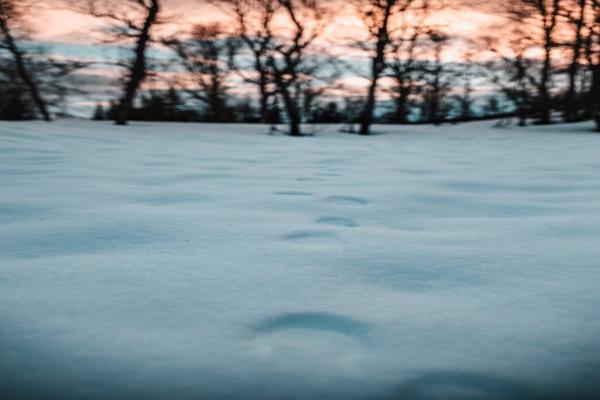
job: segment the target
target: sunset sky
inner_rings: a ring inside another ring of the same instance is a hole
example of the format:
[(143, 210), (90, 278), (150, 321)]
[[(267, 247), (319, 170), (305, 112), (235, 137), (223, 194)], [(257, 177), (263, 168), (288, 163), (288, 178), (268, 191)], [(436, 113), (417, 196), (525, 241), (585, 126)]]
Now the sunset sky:
[[(36, 11), (28, 17), (28, 25), (33, 27), (31, 35), (34, 40), (48, 46), (49, 52), (55, 56), (100, 61), (102, 62), (78, 74), (78, 85), (90, 94), (73, 101), (80, 113), (88, 113), (90, 108), (98, 101), (104, 102), (114, 97), (119, 87), (114, 83), (120, 72), (104, 63), (129, 57), (130, 47), (102, 44), (102, 28), (106, 26), (105, 21), (71, 11), (59, 6), (61, 0), (52, 0), (37, 4)], [(449, 47), (444, 54), (444, 59), (450, 62), (462, 60), (466, 46), (464, 38), (471, 38), (488, 31), (499, 22), (498, 18), (492, 16), (484, 6), (466, 6), (463, 1), (450, 0), (447, 8), (430, 16), (429, 22), (458, 38), (454, 45)], [(220, 21), (227, 22), (227, 15), (217, 7), (204, 0), (164, 0), (163, 11), (169, 22), (160, 28), (169, 33), (184, 31), (194, 24)], [(365, 31), (361, 21), (357, 18), (348, 2), (341, 1), (336, 4), (336, 14), (329, 25), (323, 40), (329, 49), (334, 49), (345, 41), (364, 38)], [(345, 82), (355, 86), (359, 91), (363, 82), (359, 76), (345, 76)], [(170, 57), (169, 50), (154, 48), (154, 57)], [(238, 95), (243, 95), (245, 89), (237, 87)], [(340, 54), (349, 55), (348, 49), (343, 49)], [(161, 83), (153, 83), (160, 87)]]
[[(89, 16), (70, 11), (60, 6), (60, 2), (55, 3), (51, 0), (39, 6), (31, 19), (31, 23), (35, 28), (34, 32), (37, 39), (59, 44), (70, 43), (86, 44), (97, 43), (98, 31), (106, 22)], [(474, 4), (466, 5), (464, 1), (458, 0), (449, 0), (445, 9), (432, 15), (429, 20), (449, 33), (461, 36), (472, 36), (489, 28), (490, 25), (498, 22), (497, 18), (492, 17), (487, 6)], [(174, 29), (184, 29), (193, 24), (220, 21), (227, 22), (227, 16), (223, 11), (209, 1), (205, 0), (164, 0), (163, 12), (170, 20), (169, 28)], [(342, 1), (333, 1), (340, 4), (335, 8), (337, 16), (332, 20), (327, 34), (332, 38), (336, 36), (353, 36), (360, 37), (364, 30), (360, 20), (354, 14), (350, 2)]]

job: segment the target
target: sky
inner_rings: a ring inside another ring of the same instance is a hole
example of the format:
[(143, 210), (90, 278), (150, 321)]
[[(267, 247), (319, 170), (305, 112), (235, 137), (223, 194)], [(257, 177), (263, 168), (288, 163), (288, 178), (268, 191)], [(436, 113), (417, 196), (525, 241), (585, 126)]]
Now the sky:
[[(96, 43), (98, 38), (96, 30), (102, 27), (105, 22), (83, 14), (73, 12), (59, 5), (61, 0), (50, 0), (40, 3), (30, 22), (34, 27), (35, 37), (49, 42), (62, 43)], [(465, 4), (464, 0), (445, 0), (447, 4), (446, 8), (430, 17), (430, 21), (441, 27), (446, 31), (456, 35), (467, 36), (473, 36), (497, 21), (490, 14), (486, 6), (479, 4)], [(206, 0), (164, 0), (163, 11), (171, 23), (169, 27), (183, 30), (192, 24), (219, 21), (227, 22), (227, 17), (223, 10)], [(330, 36), (359, 36), (363, 34), (364, 28), (354, 14), (349, 1), (339, 1), (340, 6), (336, 6), (335, 10), (337, 14), (332, 21), (328, 30)]]
[[(72, 11), (60, 6), (62, 0), (34, 1), (36, 6), (35, 10), (28, 18), (28, 25), (32, 27), (31, 36), (35, 41), (46, 45), (49, 52), (57, 57), (66, 57), (87, 60), (103, 61), (80, 73), (77, 79), (77, 85), (85, 91), (86, 95), (78, 96), (73, 100), (74, 112), (81, 114), (89, 113), (97, 102), (106, 102), (116, 96), (119, 87), (116, 80), (121, 72), (107, 63), (127, 57), (130, 53), (130, 48), (102, 44), (102, 29), (107, 26), (105, 21)], [(498, 21), (485, 12), (482, 6), (461, 6), (464, 0), (446, 0), (450, 2), (445, 10), (430, 17), (430, 22), (456, 37), (472, 37), (488, 29)], [(164, 0), (163, 12), (169, 22), (164, 27), (165, 33), (172, 33), (185, 30), (194, 24), (221, 21), (227, 23), (227, 16), (217, 7), (204, 0)], [(330, 49), (337, 47), (346, 40), (364, 38), (365, 29), (347, 2), (341, 1), (336, 9), (337, 13), (329, 25), (323, 40)], [(463, 42), (448, 48), (444, 55), (446, 61), (455, 61), (463, 59), (465, 46)], [(344, 77), (346, 83), (354, 84), (356, 90), (360, 91), (365, 82), (359, 77)], [(155, 49), (152, 56), (161, 58), (170, 56), (165, 49)], [(344, 48), (344, 54), (348, 54)]]

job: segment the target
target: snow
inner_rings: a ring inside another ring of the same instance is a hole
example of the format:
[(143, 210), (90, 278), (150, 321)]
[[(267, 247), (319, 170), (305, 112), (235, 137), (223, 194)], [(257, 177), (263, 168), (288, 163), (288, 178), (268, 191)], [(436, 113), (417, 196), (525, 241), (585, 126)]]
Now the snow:
[(376, 127), (382, 134), (370, 137), (341, 134), (332, 126), (311, 139), (266, 135), (262, 126), (135, 123), (119, 129), (107, 123), (65, 121), (53, 123), (0, 123), (0, 397), (4, 399), (188, 399), (211, 398), (241, 399), (390, 398), (415, 399), (520, 399), (597, 398), (600, 391), (600, 136), (590, 132), (590, 125), (497, 129), (489, 122), (443, 127)]

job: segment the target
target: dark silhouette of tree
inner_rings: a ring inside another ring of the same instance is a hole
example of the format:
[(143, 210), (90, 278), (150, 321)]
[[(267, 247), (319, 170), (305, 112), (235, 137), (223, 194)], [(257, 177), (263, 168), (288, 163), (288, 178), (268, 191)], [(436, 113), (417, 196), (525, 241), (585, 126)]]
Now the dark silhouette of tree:
[(245, 98), (236, 104), (230, 107), (232, 116), (232, 120), (236, 122), (247, 123), (256, 123), (266, 121), (259, 114), (259, 113), (253, 105), (251, 99)]
[[(376, 93), (378, 86), (379, 80), (385, 69), (385, 51), (389, 43), (389, 26), (394, 7), (398, 4), (398, 0), (388, 0), (382, 1), (376, 0), (374, 1), (369, 1), (360, 4), (362, 9), (360, 13), (363, 20), (367, 26), (369, 34), (375, 41), (375, 46), (374, 53), (371, 60), (371, 70), (370, 83), (362, 115), (360, 130), (360, 135), (368, 135), (373, 121), (373, 116), (376, 103)], [(402, 3), (405, 4), (411, 3), (407, 1)]]
[[(180, 95), (178, 91), (173, 88), (167, 90), (150, 90), (139, 93), (138, 97), (132, 105), (129, 115), (130, 120), (139, 121), (182, 122), (201, 121), (203, 116), (188, 108), (185, 101)], [(119, 105), (117, 101), (111, 101), (109, 107), (104, 113), (104, 119), (111, 119), (112, 116), (117, 113)], [(103, 111), (103, 108), (97, 108), (97, 111)]]
[(579, 112), (581, 103), (578, 98), (577, 94), (577, 80), (580, 69), (584, 49), (586, 20), (589, 10), (592, 4), (589, 0), (563, 0), (561, 7), (561, 14), (565, 17), (572, 32), (573, 38), (565, 45), (571, 50), (571, 59), (567, 68), (568, 80), (568, 86), (564, 100), (564, 106), (563, 119), (568, 122), (574, 122), (580, 120), (582, 116)]
[(179, 93), (174, 87), (170, 87), (168, 91), (164, 95), (164, 103), (165, 113), (168, 121), (190, 121), (194, 119), (193, 113), (189, 112), (192, 110), (187, 109), (186, 102)]
[(502, 112), (499, 100), (496, 96), (491, 96), (493, 97), (488, 98), (485, 105), (482, 107), (483, 115), (486, 117), (495, 117), (499, 116)]
[(332, 101), (325, 103), (318, 103), (314, 105), (309, 120), (310, 123), (327, 124), (340, 123), (344, 121), (344, 117), (337, 103)]
[(328, 93), (328, 91), (336, 91), (340, 85), (334, 85), (334, 83), (339, 77), (342, 71), (338, 70), (339, 66), (335, 60), (331, 60), (328, 56), (322, 57), (315, 56), (306, 61), (303, 69), (304, 79), (299, 80), (296, 86), (297, 103), (301, 104), (302, 120), (310, 121), (317, 106), (321, 106), (319, 99)]
[(97, 121), (102, 121), (107, 119), (107, 113), (102, 104), (101, 103), (97, 103), (92, 117), (92, 120)]
[(425, 77), (425, 83), (422, 90), (422, 107), (421, 115), (423, 120), (438, 125), (445, 121), (448, 115), (450, 108), (446, 101), (456, 77), (455, 72), (449, 69), (442, 58), (444, 49), (449, 44), (450, 36), (440, 32), (432, 31), (428, 33), (431, 43), (433, 55), (433, 59), (427, 62)]
[(51, 121), (51, 117), (47, 103), (40, 91), (38, 83), (34, 74), (28, 64), (27, 55), (23, 47), (19, 45), (13, 31), (13, 24), (20, 16), (20, 11), (17, 7), (17, 2), (13, 0), (0, 0), (0, 49), (5, 49), (11, 54), (16, 74), (24, 84), (43, 119), (47, 121)]
[(510, 18), (517, 23), (521, 24), (528, 30), (533, 32), (532, 36), (535, 40), (536, 45), (542, 50), (543, 54), (542, 65), (537, 84), (537, 92), (536, 105), (539, 123), (543, 124), (547, 124), (551, 123), (551, 117), (552, 105), (550, 92), (552, 83), (553, 65), (552, 61), (553, 57), (553, 51), (556, 47), (556, 32), (559, 25), (559, 19), (562, 8), (561, 4), (562, 0), (515, 0), (508, 3), (507, 11)]
[(360, 124), (361, 120), (361, 116), (365, 101), (363, 97), (347, 96), (344, 100), (344, 106), (342, 112), (342, 122), (345, 124), (341, 131), (348, 133), (357, 133), (355, 126), (356, 124)]
[(0, 87), (0, 120), (18, 121), (19, 120), (29, 120), (35, 117), (34, 105), (32, 104), (27, 96), (23, 94), (19, 87), (12, 86), (14, 87)]
[(462, 121), (469, 121), (473, 116), (473, 110), (474, 100), (472, 95), (474, 90), (472, 84), (469, 74), (463, 74), (463, 86), (460, 94), (455, 95), (458, 105), (458, 118)]
[(0, 120), (27, 120), (35, 118), (35, 106), (30, 99), (28, 92), (16, 75), (14, 67), (11, 66), (10, 60), (4, 60), (0, 58), (0, 84)]
[(114, 121), (117, 113), (118, 106), (118, 102), (114, 100), (109, 101), (109, 105), (106, 110), (106, 119)]
[(390, 50), (387, 64), (388, 68), (387, 76), (392, 79), (393, 85), (390, 91), (395, 104), (395, 108), (392, 117), (393, 122), (404, 124), (409, 122), (413, 98), (419, 91), (422, 85), (425, 63), (419, 58), (422, 45), (427, 33), (426, 19), (430, 11), (428, 2), (424, 2), (420, 7), (413, 7), (411, 15), (400, 15), (402, 23), (390, 42)]
[(267, 123), (273, 126), (281, 123), (282, 121), (281, 115), (282, 113), (278, 96), (273, 96), (271, 99), (271, 104), (269, 105), (267, 117)]
[(600, 0), (591, 0), (591, 14), (589, 18), (589, 22), (586, 29), (585, 52), (590, 75), (591, 75), (587, 99), (591, 116), (595, 120), (598, 130), (600, 130)]
[(373, 121), (373, 116), (376, 104), (376, 98), (379, 81), (386, 67), (386, 50), (390, 42), (390, 36), (391, 22), (396, 15), (406, 10), (412, 2), (412, 0), (370, 0), (360, 1), (356, 1), (356, 7), (359, 15), (366, 27), (370, 38), (373, 43), (374, 47), (372, 51), (368, 92), (362, 114), (362, 119), (360, 129), (360, 135), (368, 135)]
[(107, 29), (108, 42), (133, 42), (133, 57), (125, 64), (126, 72), (123, 78), (123, 85), (122, 94), (113, 115), (116, 125), (126, 125), (135, 97), (142, 84), (148, 75), (147, 49), (155, 41), (153, 35), (153, 28), (160, 23), (161, 0), (91, 0), (81, 1), (71, 0), (72, 7), (76, 10), (107, 21), (111, 23), (111, 27)]
[(269, 110), (269, 101), (276, 92), (273, 81), (273, 77), (268, 63), (269, 50), (273, 44), (274, 34), (272, 27), (273, 19), (280, 6), (278, 0), (214, 0), (216, 4), (233, 16), (236, 26), (234, 35), (238, 37), (250, 53), (251, 62), (246, 61), (246, 53), (240, 52), (240, 61), (236, 60), (235, 65), (246, 83), (256, 86), (259, 96), (259, 113), (261, 122), (267, 122)]
[(302, 120), (301, 97), (306, 88), (306, 83), (313, 80), (320, 63), (309, 57), (307, 52), (324, 31), (331, 15), (330, 11), (323, 0), (277, 0), (280, 11), (279, 16), (287, 21), (289, 29), (284, 32), (277, 32), (268, 49), (267, 64), (272, 75), (277, 93), (282, 99), (289, 127), (289, 136), (302, 136), (301, 125)]
[(139, 108), (133, 108), (131, 112), (133, 119), (145, 121), (169, 121), (170, 117), (167, 113), (166, 103), (164, 94), (160, 91), (153, 91), (141, 96), (140, 101), (141, 104)]
[(478, 75), (478, 65), (472, 60), (473, 54), (468, 50), (463, 57), (465, 61), (456, 67), (455, 75), (461, 83), (460, 87), (455, 90), (459, 92), (455, 96), (458, 106), (458, 115), (457, 119), (461, 121), (470, 121), (474, 116), (474, 111), (473, 109), (475, 101), (473, 94), (475, 89), (473, 83), (473, 78)]
[(493, 82), (514, 106), (517, 116), (519, 126), (525, 126), (532, 111), (535, 93), (538, 86), (538, 62), (530, 54), (537, 44), (527, 28), (520, 24), (515, 24), (510, 26), (508, 30), (503, 30), (498, 27), (493, 27), (502, 34), (493, 36), (487, 36), (483, 38), (482, 48), (491, 51), (494, 57), (493, 61), (489, 62), (487, 66)]
[(169, 39), (164, 43), (174, 50), (185, 70), (185, 74), (181, 74), (178, 82), (182, 90), (204, 105), (204, 120), (208, 122), (223, 122), (231, 118), (227, 114), (227, 99), (228, 79), (231, 73), (231, 66), (237, 47), (237, 41), (225, 33), (224, 27), (217, 23), (203, 25), (196, 25), (192, 30), (190, 37), (184, 40), (178, 39)]

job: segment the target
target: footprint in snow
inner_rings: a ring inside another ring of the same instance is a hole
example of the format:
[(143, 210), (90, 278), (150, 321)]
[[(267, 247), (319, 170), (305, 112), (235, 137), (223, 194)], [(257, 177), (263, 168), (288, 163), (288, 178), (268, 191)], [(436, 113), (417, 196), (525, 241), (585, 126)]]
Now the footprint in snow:
[(274, 195), (283, 196), (293, 196), (304, 197), (311, 196), (314, 194), (310, 192), (298, 191), (279, 191), (273, 193)]
[(301, 182), (319, 182), (324, 180), (323, 178), (315, 177), (299, 177), (301, 178), (297, 178), (296, 181)]
[(320, 172), (322, 173), (317, 173), (317, 176), (326, 177), (337, 177), (341, 176), (337, 173), (331, 172)]
[(157, 194), (140, 197), (137, 200), (137, 202), (153, 206), (165, 206), (181, 204), (190, 204), (190, 205), (207, 202), (211, 200), (211, 197), (207, 195), (190, 193), (164, 193), (162, 194)]
[(334, 196), (327, 197), (327, 201), (334, 203), (340, 204), (353, 205), (365, 205), (369, 203), (370, 202), (366, 199), (360, 197), (352, 196), (345, 196), (338, 195)]
[(347, 227), (356, 227), (360, 225), (350, 218), (331, 216), (325, 216), (317, 219), (316, 223), (320, 224), (340, 226)]
[(351, 337), (356, 337), (360, 338), (365, 336), (369, 333), (371, 326), (366, 323), (353, 318), (333, 313), (317, 312), (298, 312), (296, 313), (284, 313), (275, 315), (264, 319), (252, 326), (252, 330), (257, 334), (264, 335), (290, 330), (307, 330), (331, 332)]
[(284, 235), (284, 239), (286, 240), (305, 243), (320, 243), (327, 239), (334, 239), (338, 237), (337, 233), (325, 231), (301, 231), (294, 231)]

